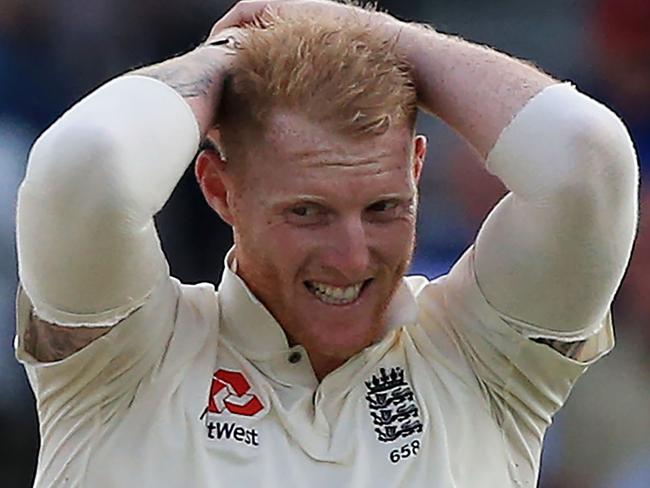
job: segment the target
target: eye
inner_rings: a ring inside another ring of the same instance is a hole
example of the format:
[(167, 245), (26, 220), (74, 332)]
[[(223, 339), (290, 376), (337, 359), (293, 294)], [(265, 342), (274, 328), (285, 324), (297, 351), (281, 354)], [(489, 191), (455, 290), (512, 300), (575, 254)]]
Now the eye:
[(307, 203), (308, 204), (301, 203), (287, 209), (285, 213), (288, 222), (300, 225), (313, 225), (325, 222), (328, 213), (326, 209), (320, 205)]
[(397, 199), (388, 199), (375, 202), (366, 208), (366, 218), (370, 221), (382, 223), (393, 221), (403, 216), (408, 210), (408, 202)]
[(383, 200), (370, 205), (368, 208), (369, 211), (378, 213), (387, 212), (396, 209), (398, 206), (399, 202), (392, 200)]
[(307, 217), (315, 215), (317, 213), (317, 209), (313, 207), (309, 206), (299, 206), (291, 209), (291, 211), (295, 216), (302, 217)]

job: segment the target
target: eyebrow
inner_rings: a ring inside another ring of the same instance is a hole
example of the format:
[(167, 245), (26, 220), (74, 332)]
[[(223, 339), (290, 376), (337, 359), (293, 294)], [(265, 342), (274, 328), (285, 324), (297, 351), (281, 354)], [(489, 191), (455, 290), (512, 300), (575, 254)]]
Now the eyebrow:
[(305, 202), (316, 203), (326, 205), (327, 201), (324, 197), (316, 195), (308, 194), (296, 194), (298, 195), (279, 196), (275, 198), (272, 197), (268, 199), (269, 203), (274, 207), (279, 205), (283, 205), (295, 203)]
[[(269, 198), (269, 202), (272, 207), (275, 207), (290, 204), (309, 203), (313, 203), (325, 206), (329, 206), (328, 200), (321, 196), (309, 194), (299, 194), (297, 195), (286, 196), (274, 198)], [(387, 193), (379, 195), (368, 204), (371, 205), (377, 202), (391, 200), (409, 200), (413, 198), (413, 194), (399, 193)]]

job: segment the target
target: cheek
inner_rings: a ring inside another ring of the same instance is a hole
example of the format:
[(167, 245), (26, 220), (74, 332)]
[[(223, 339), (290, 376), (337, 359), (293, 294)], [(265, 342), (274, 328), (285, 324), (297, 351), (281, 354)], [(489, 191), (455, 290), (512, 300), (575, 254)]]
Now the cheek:
[(394, 262), (409, 259), (413, 249), (415, 238), (415, 224), (414, 219), (404, 219), (391, 224), (380, 226), (373, 230), (371, 248), (375, 250), (387, 260)]
[[(266, 273), (271, 273), (277, 277), (281, 276), (282, 281), (290, 281), (303, 270), (323, 262), (332, 250), (341, 245), (348, 249), (345, 237), (338, 234), (337, 226), (311, 227), (298, 227), (282, 222), (278, 223), (268, 222), (258, 217), (257, 222), (249, 221), (240, 233), (241, 237), (240, 242), (247, 255), (266, 269)], [(404, 266), (411, 258), (415, 235), (415, 219), (410, 217), (383, 224), (368, 224), (365, 228), (365, 243), (374, 265), (393, 270)]]
[(315, 247), (314, 243), (315, 239), (310, 233), (281, 224), (276, 224), (260, 219), (255, 224), (249, 223), (241, 234), (241, 244), (253, 261), (258, 262), (270, 273), (280, 277), (284, 281), (291, 281), (293, 277), (304, 264), (313, 252)]

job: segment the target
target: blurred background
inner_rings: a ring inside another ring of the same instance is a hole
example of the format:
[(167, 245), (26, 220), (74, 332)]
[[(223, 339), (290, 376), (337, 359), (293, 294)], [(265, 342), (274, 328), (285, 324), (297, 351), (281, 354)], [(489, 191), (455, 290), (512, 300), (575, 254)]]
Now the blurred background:
[[(39, 440), (33, 400), (24, 373), (13, 357), (14, 299), (17, 280), (14, 219), (16, 192), (24, 173), (29, 147), (40, 133), (78, 99), (107, 80), (133, 68), (155, 62), (193, 48), (208, 34), (211, 24), (235, 2), (231, 0), (0, 0), (0, 269), (0, 485), (7, 488), (30, 488), (34, 473)], [(380, 5), (402, 18), (427, 22), (442, 31), (460, 35), (532, 61), (560, 79), (573, 81), (581, 90), (608, 104), (626, 121), (638, 150), (643, 177), (650, 171), (650, 0), (408, 0), (380, 0)], [(650, 488), (650, 245), (650, 191), (642, 188), (641, 228), (632, 263), (614, 304), (618, 347), (581, 380), (547, 435), (542, 466), (541, 488)], [(430, 138), (430, 153), (423, 178), (419, 240), (413, 271), (433, 277), (444, 274), (472, 241), (484, 217), (505, 192), (499, 181), (488, 175), (470, 150), (444, 125), (430, 117), (420, 117), (421, 130)], [(156, 220), (173, 274), (186, 282), (219, 281), (223, 257), (231, 242), (230, 232), (205, 205), (189, 170)]]

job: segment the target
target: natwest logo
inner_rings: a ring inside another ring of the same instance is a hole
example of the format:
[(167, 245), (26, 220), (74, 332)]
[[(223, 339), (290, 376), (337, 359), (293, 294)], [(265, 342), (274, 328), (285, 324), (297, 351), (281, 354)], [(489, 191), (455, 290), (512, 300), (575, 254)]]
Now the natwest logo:
[(215, 414), (220, 414), (226, 411), (236, 415), (251, 417), (262, 411), (264, 407), (260, 400), (251, 390), (251, 386), (247, 379), (241, 372), (224, 369), (219, 369), (214, 373), (211, 386), (207, 412)]

